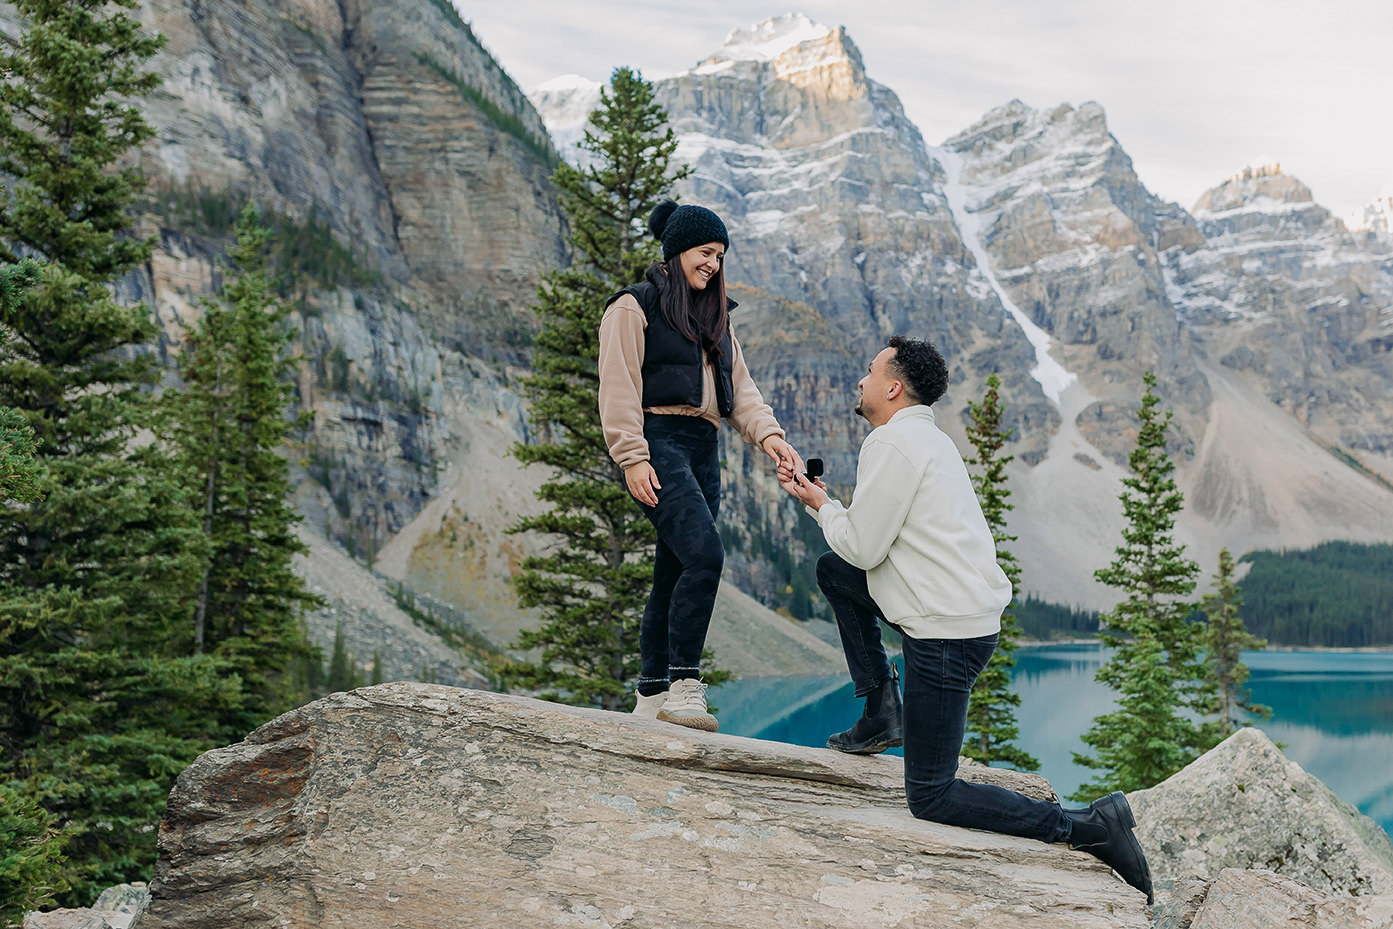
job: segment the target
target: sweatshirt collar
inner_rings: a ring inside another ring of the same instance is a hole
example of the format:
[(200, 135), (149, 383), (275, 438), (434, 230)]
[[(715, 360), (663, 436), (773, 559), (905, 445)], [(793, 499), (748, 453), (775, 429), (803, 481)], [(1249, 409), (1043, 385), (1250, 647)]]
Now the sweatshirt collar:
[(931, 407), (921, 404), (915, 404), (897, 411), (886, 423), (886, 425), (911, 418), (924, 417), (931, 423), (935, 423), (934, 413)]

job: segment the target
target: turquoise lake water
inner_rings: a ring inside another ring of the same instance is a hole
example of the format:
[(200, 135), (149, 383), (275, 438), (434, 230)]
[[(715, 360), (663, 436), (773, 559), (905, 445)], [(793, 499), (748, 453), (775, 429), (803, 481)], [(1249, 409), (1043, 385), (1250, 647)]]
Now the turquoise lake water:
[[(1272, 718), (1257, 724), (1273, 741), (1281, 743), (1285, 754), (1393, 834), (1393, 654), (1314, 651), (1266, 651), (1245, 653), (1253, 701), (1273, 707)], [(1092, 679), (1105, 657), (1099, 645), (1036, 645), (1018, 649), (1012, 684), (1023, 700), (1017, 714), (1021, 734), (1017, 744), (1041, 761), (1041, 771), (1062, 797), (1074, 791), (1091, 773), (1072, 764), (1072, 752), (1086, 749), (1080, 738), (1094, 718), (1112, 707), (1111, 693)], [(710, 691), (723, 732), (810, 746), (824, 746), (828, 734), (848, 727), (861, 711), (848, 678), (838, 676), (736, 681)]]

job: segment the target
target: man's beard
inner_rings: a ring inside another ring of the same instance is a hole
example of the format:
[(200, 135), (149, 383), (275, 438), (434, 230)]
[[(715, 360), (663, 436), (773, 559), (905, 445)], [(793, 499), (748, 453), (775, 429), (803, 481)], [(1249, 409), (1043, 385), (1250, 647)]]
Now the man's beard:
[(858, 398), (854, 408), (854, 413), (863, 417), (866, 415), (863, 408), (864, 402), (864, 394), (858, 397)]

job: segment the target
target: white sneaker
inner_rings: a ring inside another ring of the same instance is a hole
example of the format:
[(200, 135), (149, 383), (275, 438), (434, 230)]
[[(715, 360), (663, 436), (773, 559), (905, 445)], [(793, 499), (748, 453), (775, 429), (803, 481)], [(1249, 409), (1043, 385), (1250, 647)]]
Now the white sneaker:
[(686, 727), (712, 732), (718, 731), (718, 724), (716, 718), (708, 712), (706, 697), (707, 684), (695, 679), (679, 679), (671, 683), (667, 699), (656, 715), (657, 719)]
[(658, 694), (647, 696), (636, 693), (636, 704), (632, 712), (636, 717), (647, 719), (656, 719), (659, 711), (668, 697), (669, 692), (665, 691)]

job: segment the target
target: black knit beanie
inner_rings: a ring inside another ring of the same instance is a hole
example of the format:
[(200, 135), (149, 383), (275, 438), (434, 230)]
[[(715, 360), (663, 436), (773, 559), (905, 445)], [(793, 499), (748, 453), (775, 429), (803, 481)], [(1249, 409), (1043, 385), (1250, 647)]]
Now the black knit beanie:
[(713, 242), (718, 242), (729, 249), (729, 239), (725, 225), (716, 213), (703, 207), (692, 205), (677, 205), (673, 200), (665, 200), (654, 208), (648, 222), (648, 227), (653, 236), (662, 242), (664, 261), (688, 249)]

